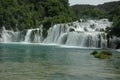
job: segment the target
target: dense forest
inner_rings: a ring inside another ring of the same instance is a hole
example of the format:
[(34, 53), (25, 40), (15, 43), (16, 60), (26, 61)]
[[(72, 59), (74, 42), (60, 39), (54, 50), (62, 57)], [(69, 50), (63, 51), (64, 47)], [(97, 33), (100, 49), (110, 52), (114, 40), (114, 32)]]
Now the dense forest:
[(82, 5), (83, 4), (79, 5), (73, 5), (72, 7), (74, 11), (76, 16), (77, 16), (78, 20), (80, 18), (94, 18), (92, 19), (98, 18), (96, 19), (100, 18), (104, 18), (107, 17), (107, 18), (111, 15), (109, 13), (114, 9), (120, 5), (120, 1), (115, 1), (117, 2), (110, 2), (98, 5), (97, 6), (93, 5), (84, 5), (86, 4)]
[(113, 24), (111, 28), (107, 29), (107, 33), (111, 35), (114, 35), (120, 37), (120, 1), (116, 1), (114, 2), (110, 2), (102, 4), (96, 6), (90, 5), (76, 5), (72, 6), (73, 10), (75, 13), (77, 19), (83, 18), (84, 19), (90, 19), (88, 18), (92, 19), (96, 19), (107, 18), (111, 21), (114, 23)]
[(43, 24), (47, 27), (44, 28), (49, 28), (51, 24), (52, 22), (52, 24), (59, 23), (63, 23), (73, 21), (74, 17), (75, 17), (71, 7), (69, 5), (68, 0), (0, 0), (0, 27), (4, 26), (8, 29), (13, 28), (13, 29), (17, 28), (21, 30), (24, 29), (37, 27), (41, 24)]

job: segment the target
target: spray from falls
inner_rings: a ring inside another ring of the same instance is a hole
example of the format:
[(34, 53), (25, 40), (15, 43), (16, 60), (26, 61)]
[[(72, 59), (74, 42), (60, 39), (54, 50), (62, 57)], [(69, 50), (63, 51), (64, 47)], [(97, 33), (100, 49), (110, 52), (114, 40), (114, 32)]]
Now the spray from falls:
[(120, 39), (116, 37), (112, 37), (108, 39), (106, 32), (105, 34), (105, 29), (108, 27), (110, 27), (112, 23), (110, 22), (106, 19), (103, 19), (99, 20), (90, 20), (79, 22), (78, 21), (70, 23), (64, 24), (57, 24), (49, 28), (47, 37), (44, 38), (44, 33), (42, 25), (40, 28), (33, 29), (29, 29), (25, 31), (19, 31), (15, 32), (10, 30), (6, 30), (4, 27), (2, 31), (1, 30), (1, 35), (0, 42), (18, 42), (33, 43), (37, 43), (52, 44), (56, 44), (70, 46), (88, 47), (105, 48), (109, 47), (111, 48), (115, 48), (119, 45), (116, 43), (120, 43)]

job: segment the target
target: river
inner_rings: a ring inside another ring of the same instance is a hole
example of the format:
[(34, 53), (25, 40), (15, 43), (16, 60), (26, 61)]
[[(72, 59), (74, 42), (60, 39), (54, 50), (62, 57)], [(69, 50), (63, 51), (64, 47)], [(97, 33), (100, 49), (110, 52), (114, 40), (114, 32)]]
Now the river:
[(98, 59), (93, 57), (90, 53), (95, 50), (100, 50), (102, 49), (97, 49), (81, 48), (63, 47), (56, 45), (49, 45), (33, 44), (29, 44), (21, 43), (23, 44), (11, 43), (0, 43), (0, 80), (120, 80), (120, 53), (113, 50), (109, 50), (113, 53), (113, 56), (109, 59)]

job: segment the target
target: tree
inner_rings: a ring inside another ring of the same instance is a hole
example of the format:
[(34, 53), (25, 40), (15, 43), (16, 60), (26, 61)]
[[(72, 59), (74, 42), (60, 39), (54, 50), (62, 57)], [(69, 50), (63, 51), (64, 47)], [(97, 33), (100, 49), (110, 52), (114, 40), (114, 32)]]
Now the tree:
[(82, 15), (88, 18), (100, 18), (104, 17), (104, 16), (106, 12), (104, 10), (97, 8), (92, 8), (94, 9), (89, 9), (83, 12), (82, 11)]
[(16, 27), (21, 30), (31, 28), (37, 27), (41, 24), (44, 24), (48, 26), (43, 27), (47, 29), (50, 27), (51, 23), (58, 23), (69, 22), (73, 20), (74, 16), (73, 12), (72, 11), (72, 10), (69, 5), (68, 0), (0, 0), (0, 27), (4, 26), (8, 29), (12, 29), (10, 28), (16, 29)]
[(109, 19), (113, 21), (113, 25), (112, 26), (109, 30), (109, 34), (112, 35), (114, 35), (120, 37), (120, 6), (117, 7), (110, 12), (109, 15), (110, 13), (110, 18)]

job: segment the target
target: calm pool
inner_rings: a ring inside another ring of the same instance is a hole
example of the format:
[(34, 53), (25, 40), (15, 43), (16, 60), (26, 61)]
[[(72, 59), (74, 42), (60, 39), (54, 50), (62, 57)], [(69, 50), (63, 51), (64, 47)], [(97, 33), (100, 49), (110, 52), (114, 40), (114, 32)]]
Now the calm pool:
[(48, 45), (50, 46), (45, 45), (27, 44), (14, 44), (10, 43), (4, 44), (6, 43), (0, 43), (0, 80), (120, 80), (120, 53), (112, 50), (113, 54), (112, 58), (102, 60), (94, 58), (90, 53), (95, 50), (93, 49), (73, 48), (69, 48), (61, 47), (54, 45)]

